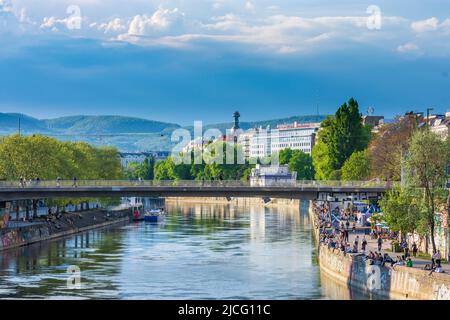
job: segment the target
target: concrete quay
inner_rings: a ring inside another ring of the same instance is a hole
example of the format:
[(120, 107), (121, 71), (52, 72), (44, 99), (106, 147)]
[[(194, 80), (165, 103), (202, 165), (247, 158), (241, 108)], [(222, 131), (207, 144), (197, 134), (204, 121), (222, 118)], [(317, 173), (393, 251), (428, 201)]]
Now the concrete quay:
[(66, 236), (92, 229), (104, 227), (116, 224), (125, 223), (129, 222), (131, 218), (131, 210), (109, 211), (98, 209), (73, 213), (63, 213), (60, 217), (47, 220), (45, 216), (38, 218), (29, 223), (22, 223), (14, 224), (14, 227), (10, 227), (0, 230), (0, 251), (27, 245), (38, 242)]
[[(427, 270), (423, 270), (419, 268), (411, 268), (404, 266), (396, 266), (392, 267), (388, 266), (370, 265), (363, 254), (344, 253), (339, 249), (333, 249), (324, 244), (319, 242), (320, 235), (318, 215), (314, 212), (313, 205), (313, 201), (311, 201), (309, 211), (314, 229), (314, 236), (318, 245), (318, 256), (320, 271), (336, 281), (346, 286), (350, 289), (356, 289), (373, 298), (396, 299), (429, 300), (450, 300), (450, 275), (446, 273), (431, 273)], [(372, 250), (373, 243), (369, 242), (369, 246), (368, 250)], [(422, 265), (416, 261), (417, 266)]]

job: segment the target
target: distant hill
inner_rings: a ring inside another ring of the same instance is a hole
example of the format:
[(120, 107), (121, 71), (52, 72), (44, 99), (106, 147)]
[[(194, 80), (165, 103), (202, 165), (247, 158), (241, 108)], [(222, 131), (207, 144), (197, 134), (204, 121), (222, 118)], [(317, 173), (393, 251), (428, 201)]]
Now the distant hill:
[(21, 131), (25, 129), (32, 131), (47, 131), (46, 125), (40, 120), (23, 114), (17, 113), (0, 113), (0, 132), (9, 132), (18, 131), (19, 123), (19, 118), (20, 120)]
[[(180, 125), (132, 117), (118, 116), (90, 116), (82, 115), (40, 120), (23, 114), (15, 113), (0, 113), (0, 136), (18, 132), (18, 119), (21, 118), (21, 133), (26, 134), (46, 134), (62, 140), (83, 141), (96, 145), (108, 145), (115, 146), (122, 152), (156, 151), (166, 151), (171, 150), (175, 143), (171, 141), (171, 135), (174, 130), (181, 127)], [(326, 116), (322, 115), (318, 116), (307, 115), (263, 121), (245, 122), (240, 123), (242, 129), (271, 126), (275, 127), (279, 124), (297, 122), (301, 123), (322, 121)], [(204, 126), (204, 130), (211, 128), (217, 128), (225, 134), (227, 129), (231, 128), (233, 124), (229, 123), (210, 124)], [(186, 129), (193, 131), (193, 126), (187, 126)]]
[[(241, 129), (246, 130), (252, 128), (262, 127), (264, 128), (268, 126), (274, 129), (277, 125), (282, 124), (297, 122), (301, 123), (320, 122), (324, 120), (328, 116), (324, 115), (305, 115), (303, 116), (294, 116), (286, 118), (275, 119), (271, 120), (256, 121), (248, 122), (240, 122)], [(211, 124), (204, 126), (204, 129), (215, 128), (220, 130), (225, 133), (225, 129), (230, 129), (233, 125), (232, 121), (227, 123)], [(192, 126), (189, 126), (188, 129), (192, 129)]]
[(179, 125), (171, 123), (167, 123), (156, 121), (139, 118), (119, 116), (85, 116), (82, 115), (78, 116), (62, 117), (43, 121), (49, 129), (75, 134), (103, 134), (126, 133), (155, 133), (160, 132), (168, 128), (178, 128)]

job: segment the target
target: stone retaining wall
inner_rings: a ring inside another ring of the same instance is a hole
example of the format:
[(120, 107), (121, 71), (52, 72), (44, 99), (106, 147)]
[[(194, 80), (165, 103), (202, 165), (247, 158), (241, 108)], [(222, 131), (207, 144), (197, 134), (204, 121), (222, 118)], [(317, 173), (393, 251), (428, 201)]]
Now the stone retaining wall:
[[(397, 299), (446, 300), (450, 300), (450, 275), (446, 274), (430, 273), (429, 271), (401, 266), (392, 267), (370, 266), (362, 255), (346, 254), (338, 249), (333, 249), (320, 243), (318, 247), (319, 253), (319, 260), (320, 270), (328, 276), (350, 288), (354, 288), (374, 297)], [(311, 205), (310, 208), (311, 221), (313, 221), (314, 229), (314, 235), (317, 241), (319, 236), (319, 231), (317, 227), (316, 218)]]
[(48, 221), (41, 219), (30, 225), (22, 227), (4, 229), (0, 230), (0, 251), (12, 248), (31, 244), (37, 242), (65, 236), (92, 229), (130, 221), (131, 214), (131, 210), (125, 210), (108, 212), (101, 210), (91, 210), (91, 211), (72, 213), (64, 213), (59, 219), (55, 219)]

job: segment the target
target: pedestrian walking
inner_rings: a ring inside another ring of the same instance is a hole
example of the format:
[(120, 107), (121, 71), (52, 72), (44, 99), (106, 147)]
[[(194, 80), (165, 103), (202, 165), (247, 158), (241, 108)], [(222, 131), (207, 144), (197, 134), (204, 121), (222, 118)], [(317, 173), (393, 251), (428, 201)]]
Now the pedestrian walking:
[(72, 187), (77, 187), (77, 178), (75, 175), (73, 178), (73, 182)]
[(356, 249), (356, 253), (358, 252), (359, 238), (359, 236), (357, 235), (354, 241), (354, 248)]
[(19, 181), (20, 183), (20, 187), (24, 188), (25, 186), (25, 181), (23, 177), (21, 176)]
[(364, 235), (362, 242), (362, 251), (365, 252), (367, 244), (367, 241)]
[(441, 265), (441, 254), (440, 250), (437, 250), (437, 251), (434, 258), (435, 258), (435, 262), (437, 267), (440, 267)]
[(401, 244), (401, 248), (403, 249), (405, 257), (406, 259), (409, 255), (409, 248), (407, 243), (406, 240), (403, 240)]
[(416, 257), (418, 249), (416, 242), (413, 242), (412, 248), (413, 256)]
[(56, 186), (59, 187), (61, 186), (61, 178), (59, 177), (57, 177), (56, 182)]
[(383, 241), (381, 236), (378, 236), (377, 242), (378, 246), (378, 251), (380, 252), (382, 248), (382, 245)]

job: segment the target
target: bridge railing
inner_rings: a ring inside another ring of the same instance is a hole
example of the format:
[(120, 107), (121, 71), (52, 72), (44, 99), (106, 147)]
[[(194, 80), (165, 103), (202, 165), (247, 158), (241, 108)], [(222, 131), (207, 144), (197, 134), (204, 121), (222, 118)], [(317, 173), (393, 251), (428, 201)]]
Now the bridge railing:
[(71, 180), (44, 180), (42, 181), (32, 181), (21, 183), (18, 181), (0, 181), (0, 188), (51, 188), (90, 187), (146, 187), (209, 187), (257, 187), (284, 188), (288, 187), (295, 188), (309, 188), (313, 187), (319, 189), (322, 187), (340, 187), (363, 188), (391, 188), (395, 183), (383, 181), (328, 181), (306, 180), (300, 180), (293, 182), (281, 182), (251, 183), (247, 181), (235, 180), (209, 181), (185, 180), (118, 180), (79, 180), (75, 183)]

